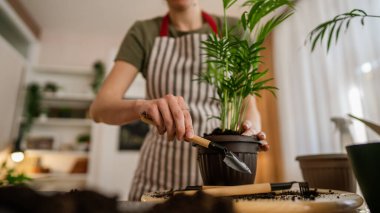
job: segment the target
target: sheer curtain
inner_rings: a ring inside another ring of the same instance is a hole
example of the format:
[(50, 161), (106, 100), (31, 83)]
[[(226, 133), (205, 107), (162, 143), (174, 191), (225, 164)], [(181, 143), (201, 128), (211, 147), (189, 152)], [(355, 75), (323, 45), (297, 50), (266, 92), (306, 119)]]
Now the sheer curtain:
[[(366, 116), (360, 100), (361, 92), (359, 79), (363, 77), (363, 65), (370, 63), (373, 67), (380, 58), (380, 19), (366, 19), (365, 26), (361, 26), (359, 19), (351, 22), (349, 30), (345, 33), (341, 33), (338, 43), (334, 44), (327, 55), (325, 45), (318, 45), (314, 53), (310, 52), (310, 44), (304, 44), (309, 32), (319, 24), (334, 17), (334, 16), (356, 8), (365, 10), (369, 14), (380, 15), (380, 1), (376, 0), (298, 0), (295, 14), (275, 31), (274, 38), (274, 57), (277, 85), (279, 87), (278, 102), (280, 117), (284, 170), (286, 179), (302, 179), (299, 166), (295, 159), (297, 155), (340, 152), (340, 147), (338, 133), (330, 119), (334, 116), (344, 116), (348, 113), (353, 113), (360, 116)], [(367, 134), (363, 133), (364, 127), (356, 123), (353, 127), (354, 139), (357, 143), (367, 141)], [(372, 117), (371, 120), (380, 122), (380, 117)], [(380, 91), (376, 91), (379, 97)]]

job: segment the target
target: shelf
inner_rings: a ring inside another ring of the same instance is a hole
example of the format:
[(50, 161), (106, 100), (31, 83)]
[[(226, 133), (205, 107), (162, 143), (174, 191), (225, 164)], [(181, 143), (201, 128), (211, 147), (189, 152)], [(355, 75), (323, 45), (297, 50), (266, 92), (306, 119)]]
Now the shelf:
[(81, 174), (73, 173), (42, 173), (38, 174), (28, 174), (28, 176), (34, 179), (57, 179), (82, 180), (86, 180), (87, 176), (87, 174), (85, 173)]
[(91, 126), (93, 121), (90, 119), (83, 119), (65, 118), (47, 118), (46, 120), (40, 118), (35, 120), (34, 125), (45, 126), (60, 126), (85, 127), (89, 127)]
[(32, 149), (29, 149), (25, 150), (26, 155), (27, 154), (34, 155), (70, 155), (80, 157), (86, 157), (88, 156), (88, 152), (84, 151), (72, 150), (42, 150)]
[(49, 95), (43, 94), (43, 100), (48, 101), (78, 101), (91, 102), (93, 101), (95, 97), (94, 94), (90, 93), (67, 93), (57, 92), (57, 93)]
[(76, 75), (89, 76), (93, 75), (93, 71), (88, 67), (83, 67), (65, 66), (61, 66), (41, 65), (37, 65), (39, 66), (35, 66), (34, 69), (36, 72), (52, 74), (67, 75)]

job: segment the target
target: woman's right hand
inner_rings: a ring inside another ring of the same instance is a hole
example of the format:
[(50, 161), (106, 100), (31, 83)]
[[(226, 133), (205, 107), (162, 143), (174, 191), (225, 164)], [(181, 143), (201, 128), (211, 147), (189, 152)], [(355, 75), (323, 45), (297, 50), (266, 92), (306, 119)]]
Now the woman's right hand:
[(176, 96), (169, 94), (164, 97), (159, 99), (147, 100), (143, 100), (138, 103), (138, 107), (140, 115), (144, 114), (155, 123), (159, 133), (163, 135), (166, 131), (168, 140), (171, 141), (176, 137), (180, 141), (186, 138), (192, 138), (194, 134), (193, 129), (191, 115), (190, 117), (189, 109), (182, 96)]

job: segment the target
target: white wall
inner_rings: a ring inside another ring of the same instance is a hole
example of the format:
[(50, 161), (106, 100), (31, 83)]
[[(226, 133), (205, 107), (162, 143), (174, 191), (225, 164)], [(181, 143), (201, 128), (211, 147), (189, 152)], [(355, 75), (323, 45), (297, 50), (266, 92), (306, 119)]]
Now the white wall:
[(19, 115), (18, 114), (19, 110), (17, 106), (18, 106), (20, 97), (20, 93), (22, 89), (22, 83), (24, 74), (25, 76), (26, 60), (0, 35), (0, 101), (1, 99), (0, 108), (0, 150), (2, 149), (12, 141), (17, 134), (14, 130), (19, 128), (15, 121)]
[(61, 30), (44, 30), (42, 34), (40, 52), (39, 64), (45, 65), (70, 66), (91, 67), (95, 60), (100, 59), (104, 61), (107, 61), (112, 50), (118, 46), (121, 40), (121, 36), (104, 35), (96, 34), (89, 34), (73, 32)]

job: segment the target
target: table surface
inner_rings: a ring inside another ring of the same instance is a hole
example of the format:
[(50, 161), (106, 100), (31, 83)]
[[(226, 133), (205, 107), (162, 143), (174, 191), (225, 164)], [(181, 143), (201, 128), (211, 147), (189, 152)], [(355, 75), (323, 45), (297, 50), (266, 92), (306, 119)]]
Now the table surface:
[[(128, 201), (122, 201), (120, 202), (119, 203), (119, 207), (120, 211), (127, 213), (143, 213), (145, 212), (154, 206), (157, 203), (146, 202)], [(356, 210), (355, 213), (370, 213), (369, 209), (367, 208), (366, 204), (364, 204)]]

